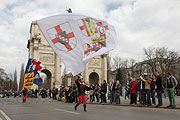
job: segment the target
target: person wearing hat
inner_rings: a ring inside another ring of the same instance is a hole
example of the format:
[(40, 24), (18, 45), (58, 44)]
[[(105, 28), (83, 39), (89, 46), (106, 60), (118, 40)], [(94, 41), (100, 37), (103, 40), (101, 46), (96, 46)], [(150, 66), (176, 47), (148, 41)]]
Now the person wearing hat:
[(74, 107), (76, 111), (77, 109), (77, 107), (82, 103), (82, 99), (83, 99), (84, 105), (84, 111), (87, 112), (86, 108), (87, 98), (85, 92), (85, 90), (88, 91), (93, 89), (91, 88), (86, 85), (85, 84), (81, 75), (76, 76), (79, 78), (76, 80), (75, 81), (76, 85), (77, 83), (78, 91), (78, 97), (79, 101), (78, 102), (75, 106), (76, 107)]
[(144, 82), (139, 79), (141, 78), (138, 78), (137, 81), (137, 89), (139, 96), (139, 103), (142, 105), (146, 104), (145, 103), (144, 93), (145, 91), (145, 83)]
[[(148, 77), (143, 78), (143, 76), (140, 76), (141, 82), (142, 80), (145, 84), (145, 89), (147, 96), (148, 100), (147, 98), (148, 102), (147, 100), (148, 104), (148, 106), (152, 106), (151, 101), (151, 95), (150, 97), (151, 93), (150, 95), (151, 90), (150, 83), (151, 85), (152, 78), (146, 78)], [(147, 76), (147, 73), (144, 73), (144, 76)], [(146, 100), (146, 95), (145, 98)]]

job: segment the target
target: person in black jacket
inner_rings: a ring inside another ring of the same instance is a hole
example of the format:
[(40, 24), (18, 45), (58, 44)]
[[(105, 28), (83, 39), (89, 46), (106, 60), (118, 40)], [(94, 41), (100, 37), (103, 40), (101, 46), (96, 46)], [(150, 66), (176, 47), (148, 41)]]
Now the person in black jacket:
[(38, 94), (38, 89), (36, 87), (35, 94), (36, 99)]
[(101, 93), (102, 101), (101, 102), (107, 103), (106, 98), (107, 89), (107, 85), (106, 80), (104, 80), (102, 85), (101, 86)]
[(95, 96), (98, 103), (99, 101), (99, 94), (100, 90), (99, 92), (100, 88), (98, 82), (95, 87), (95, 91), (94, 89), (95, 92)]
[(76, 84), (74, 84), (73, 89), (73, 102), (77, 103), (78, 101), (77, 96), (78, 92), (77, 94), (77, 88)]
[(91, 88), (86, 85), (85, 84), (82, 77), (79, 75), (77, 80), (75, 80), (76, 85), (77, 83), (78, 91), (78, 96), (79, 100), (77, 104), (75, 106), (75, 110), (77, 110), (77, 108), (79, 105), (80, 104), (81, 104), (83, 98), (84, 106), (84, 111), (87, 112), (86, 107), (87, 98), (85, 92), (85, 90), (88, 91), (92, 89), (93, 88)]
[(162, 79), (159, 73), (160, 72), (156, 72), (156, 79), (155, 83), (157, 86), (157, 93), (158, 101), (158, 105), (156, 107), (162, 106), (163, 105), (162, 100), (162, 90), (163, 92), (162, 83)]

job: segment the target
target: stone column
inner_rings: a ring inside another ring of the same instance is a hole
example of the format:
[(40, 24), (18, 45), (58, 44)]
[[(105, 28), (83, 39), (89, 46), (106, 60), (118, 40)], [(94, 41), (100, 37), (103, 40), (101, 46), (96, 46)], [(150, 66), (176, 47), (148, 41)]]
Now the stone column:
[(88, 71), (88, 62), (85, 69), (85, 70), (82, 74), (84, 80), (86, 84), (89, 84), (89, 80)]
[(54, 86), (55, 88), (55, 80), (53, 76), (51, 78), (51, 90)]
[(34, 47), (33, 43), (34, 44), (31, 38), (29, 41), (29, 58), (34, 58), (34, 54), (33, 50), (34, 52), (34, 48), (33, 45)]
[(61, 82), (62, 82), (61, 79), (61, 66), (59, 57), (55, 54), (55, 79), (54, 83), (55, 87), (60, 88)]
[(39, 58), (37, 58), (38, 56), (38, 51), (37, 42), (38, 41), (34, 40), (34, 57), (32, 58), (37, 59)]
[(39, 48), (40, 38), (34, 37), (33, 36), (32, 40), (34, 44), (33, 43), (34, 51), (33, 50), (34, 54), (33, 58), (39, 60), (39, 54), (38, 50)]
[(105, 57), (103, 57), (104, 67), (104, 80), (108, 81), (107, 78), (107, 54), (102, 55)]
[(68, 76), (67, 83), (68, 86), (71, 86), (72, 84), (72, 78)]

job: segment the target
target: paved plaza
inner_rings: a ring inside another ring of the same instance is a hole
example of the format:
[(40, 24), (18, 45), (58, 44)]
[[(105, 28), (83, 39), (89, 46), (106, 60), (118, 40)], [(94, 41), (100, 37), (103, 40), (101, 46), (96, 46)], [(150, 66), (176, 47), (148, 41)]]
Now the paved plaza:
[[(136, 107), (128, 105), (128, 100), (126, 100), (126, 101), (122, 99), (122, 103), (123, 103), (123, 101), (125, 106), (110, 105), (92, 104), (88, 104), (87, 107), (88, 112), (84, 112), (83, 109), (83, 105), (80, 105), (77, 111), (74, 110), (74, 103), (64, 103), (59, 101), (55, 101), (49, 98), (45, 99), (38, 98), (38, 99), (33, 98), (29, 98), (26, 103), (22, 103), (22, 99), (20, 98), (0, 98), (0, 120), (96, 120), (100, 119), (105, 120), (151, 120), (155, 119), (164, 120), (179, 120), (180, 116), (180, 110), (178, 109), (172, 109), (156, 108), (150, 107), (152, 108), (142, 107)], [(177, 101), (179, 107), (180, 99), (178, 96)]]

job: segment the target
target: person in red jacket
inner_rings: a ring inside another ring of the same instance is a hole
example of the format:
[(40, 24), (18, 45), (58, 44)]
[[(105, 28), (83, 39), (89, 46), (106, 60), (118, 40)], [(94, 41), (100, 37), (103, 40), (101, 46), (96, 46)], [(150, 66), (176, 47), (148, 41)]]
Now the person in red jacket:
[(28, 91), (27, 87), (26, 89), (25, 87), (23, 90), (23, 102), (26, 102)]
[(131, 99), (130, 104), (134, 104), (133, 103), (137, 104), (137, 95), (136, 97), (137, 89), (137, 82), (135, 78), (131, 78), (132, 82), (132, 86), (130, 90), (131, 92), (130, 91), (131, 97)]
[(84, 111), (87, 112), (86, 108), (87, 98), (85, 93), (85, 89), (87, 91), (93, 89), (91, 88), (86, 85), (85, 84), (82, 77), (80, 76), (79, 75), (77, 80), (75, 80), (76, 85), (77, 83), (78, 91), (78, 97), (79, 101), (78, 102), (75, 106), (75, 110), (77, 110), (77, 107), (82, 103), (82, 99), (83, 99), (84, 105)]

